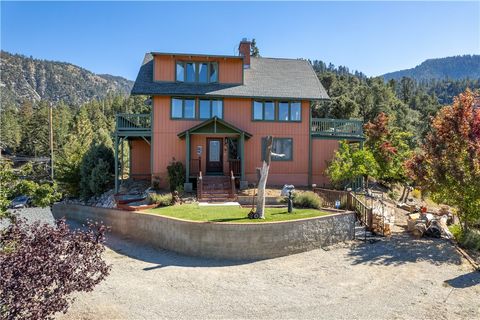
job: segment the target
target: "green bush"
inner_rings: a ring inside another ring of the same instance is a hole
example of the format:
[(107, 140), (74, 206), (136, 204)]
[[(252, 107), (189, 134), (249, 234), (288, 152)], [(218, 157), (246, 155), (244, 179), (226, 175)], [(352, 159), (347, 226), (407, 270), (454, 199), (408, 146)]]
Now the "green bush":
[(34, 194), (39, 185), (33, 181), (27, 180), (20, 180), (15, 187), (13, 191), (13, 196), (26, 195), (32, 197), (33, 197)]
[(61, 199), (61, 193), (57, 192), (58, 188), (56, 184), (51, 185), (47, 183), (38, 185), (32, 197), (32, 205), (40, 207), (46, 207)]
[(305, 191), (307, 192), (295, 193), (294, 192), (293, 199), (293, 203), (295, 207), (319, 209), (322, 205), (322, 199), (315, 193), (311, 191)]
[(114, 156), (113, 151), (110, 147), (103, 143), (92, 145), (83, 158), (80, 167), (80, 194), (84, 200), (92, 196), (98, 196), (107, 190), (113, 182), (114, 166)]
[(185, 181), (185, 171), (184, 167), (182, 163), (173, 159), (172, 160), (172, 161), (168, 167), (167, 167), (170, 190), (172, 192), (176, 190), (183, 190), (183, 184)]
[(151, 204), (156, 204), (159, 206), (168, 206), (172, 205), (172, 194), (160, 194), (150, 193), (148, 199), (149, 197), (149, 202), (153, 203)]
[(466, 248), (480, 251), (480, 230), (470, 229), (466, 231), (462, 230), (460, 225), (453, 225), (448, 228), (458, 242), (464, 247)]

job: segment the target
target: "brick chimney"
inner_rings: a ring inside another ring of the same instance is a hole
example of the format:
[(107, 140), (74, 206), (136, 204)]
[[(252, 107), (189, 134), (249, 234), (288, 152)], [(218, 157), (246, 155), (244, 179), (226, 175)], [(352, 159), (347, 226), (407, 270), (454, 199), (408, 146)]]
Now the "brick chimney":
[(246, 39), (248, 38), (243, 38), (239, 45), (239, 55), (244, 57), (244, 68), (249, 68), (250, 66), (250, 56), (251, 46), (251, 42)]

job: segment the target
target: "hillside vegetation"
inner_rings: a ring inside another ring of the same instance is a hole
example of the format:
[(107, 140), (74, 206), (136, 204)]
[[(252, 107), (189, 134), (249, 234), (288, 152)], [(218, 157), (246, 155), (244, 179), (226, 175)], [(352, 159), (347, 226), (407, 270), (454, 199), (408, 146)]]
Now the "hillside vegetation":
[(462, 56), (457, 56), (433, 59), (429, 59), (423, 62), (419, 65), (413, 68), (384, 74), (383, 77), (386, 81), (392, 79), (399, 80), (404, 77), (409, 77), (418, 82), (432, 80), (432, 79), (439, 80), (447, 79), (451, 80), (470, 79), (480, 79), (480, 55), (460, 55)]
[(118, 94), (125, 95), (129, 93), (133, 85), (132, 81), (116, 76), (95, 74), (85, 69), (69, 63), (36, 59), (17, 54), (11, 54), (1, 50), (0, 57), (0, 87), (2, 91), (1, 100), (3, 106), (13, 104), (17, 106), (26, 101), (36, 102), (43, 100), (56, 103), (61, 101), (68, 104), (81, 104), (96, 99), (102, 99), (111, 94)]

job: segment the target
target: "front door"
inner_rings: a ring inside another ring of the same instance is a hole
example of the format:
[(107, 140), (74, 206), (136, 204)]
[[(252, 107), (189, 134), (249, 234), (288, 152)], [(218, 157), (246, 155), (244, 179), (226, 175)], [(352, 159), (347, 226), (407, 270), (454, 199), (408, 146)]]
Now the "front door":
[(207, 173), (223, 173), (223, 151), (222, 153), (223, 139), (221, 138), (207, 138), (207, 156), (206, 169)]

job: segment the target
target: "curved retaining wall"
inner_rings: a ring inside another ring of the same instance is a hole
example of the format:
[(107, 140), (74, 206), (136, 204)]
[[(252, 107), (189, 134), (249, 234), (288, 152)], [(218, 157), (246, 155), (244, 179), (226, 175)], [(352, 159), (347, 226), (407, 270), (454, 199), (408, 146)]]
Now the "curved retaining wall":
[(87, 219), (103, 222), (110, 227), (113, 233), (126, 236), (130, 239), (188, 255), (217, 258), (236, 259), (263, 259), (277, 257), (310, 250), (332, 244), (353, 239), (354, 233), (355, 216), (353, 212), (338, 213), (327, 216), (290, 221), (280, 222), (250, 223), (231, 223), (197, 222), (183, 220), (151, 214), (69, 204), (57, 204), (51, 209), (56, 219), (64, 217), (84, 223)]

